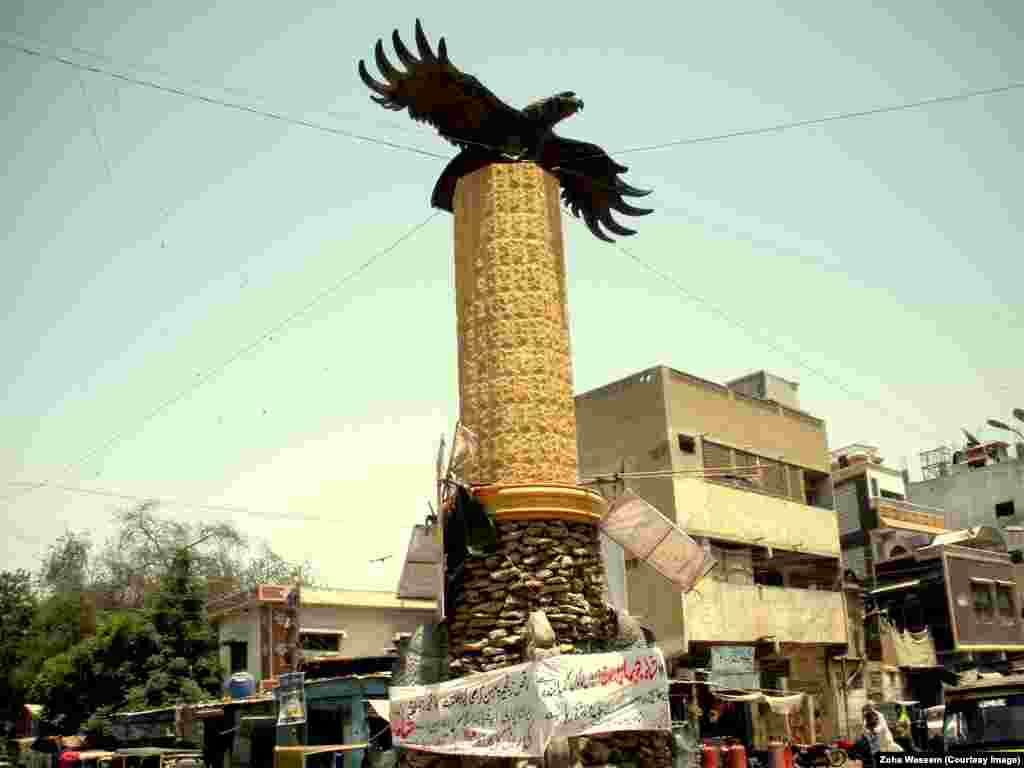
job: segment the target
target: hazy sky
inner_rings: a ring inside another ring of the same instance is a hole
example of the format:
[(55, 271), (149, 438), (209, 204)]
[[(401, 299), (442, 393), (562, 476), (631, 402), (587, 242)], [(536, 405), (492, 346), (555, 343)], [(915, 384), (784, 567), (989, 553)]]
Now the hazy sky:
[[(442, 213), (418, 235), (152, 420), (146, 416), (429, 215), (429, 192), (444, 162), (166, 94), (0, 48), (0, 350), (0, 502), (5, 530), (1, 567), (34, 567), (44, 546), (69, 527), (106, 537), (118, 499), (45, 488), (29, 493), (11, 482), (40, 482), (249, 509), (226, 516), (288, 557), (313, 559), (323, 580), (337, 587), (394, 588), (410, 527), (428, 511), (437, 439), (458, 417), (451, 217)], [(762, 368), (800, 382), (803, 407), (828, 421), (831, 445), (871, 441), (895, 464), (1024, 403), (1024, 239), (1019, 214), (1024, 163), (1024, 90), (772, 134), (621, 155), (631, 184), (656, 190), (628, 249), (755, 331), (739, 330), (566, 218), (569, 290), (578, 392), (659, 363), (720, 382)], [(0, 36), (136, 76), (449, 155), (453, 151), (427, 128), (372, 105), (354, 65), (397, 26), (409, 42), (418, 12), (431, 39), (446, 35), (452, 60), (516, 106), (564, 90), (576, 90), (587, 104), (560, 132), (616, 150), (902, 103), (1024, 80), (1024, 6), (1019, 2), (693, 2), (601, 7), (592, 3), (435, 3), (430, 13), (420, 3), (74, 2), (0, 0)], [(794, 361), (794, 357), (884, 408), (866, 403)], [(168, 511), (194, 521), (212, 514), (181, 505)], [(368, 560), (394, 553), (382, 567)]]

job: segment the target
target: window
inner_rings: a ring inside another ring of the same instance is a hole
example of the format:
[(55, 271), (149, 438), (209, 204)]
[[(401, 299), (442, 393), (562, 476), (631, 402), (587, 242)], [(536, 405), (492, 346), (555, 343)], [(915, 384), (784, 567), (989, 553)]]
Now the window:
[(696, 450), (695, 438), (682, 434), (678, 434), (678, 443), (680, 451), (687, 454), (694, 454)]
[(871, 490), (871, 494), (874, 498), (879, 496), (879, 489), (878, 482), (876, 478), (870, 478)]
[(247, 671), (248, 655), (248, 650), (247, 643), (235, 641), (228, 643), (230, 652), (230, 670), (231, 674), (239, 672)]
[(1015, 513), (1015, 505), (1013, 500), (1008, 501), (995, 504), (995, 513), (996, 517), (1012, 517)]
[(318, 655), (336, 653), (340, 651), (341, 632), (323, 633), (300, 633), (300, 644), (303, 651), (310, 655)]
[(702, 443), (703, 455), (704, 459), (703, 464), (706, 469), (715, 469), (732, 468), (733, 463), (732, 458), (732, 450), (725, 446), (710, 441), (704, 440)]
[(974, 611), (978, 619), (983, 622), (991, 622), (994, 618), (994, 608), (991, 588), (990, 584), (975, 581), (971, 583), (971, 589), (973, 600)]
[(881, 498), (889, 499), (893, 500), (906, 501), (904, 495), (885, 490), (881, 488), (880, 493)]
[(1014, 602), (1013, 592), (1011, 587), (999, 583), (996, 587), (996, 607), (1001, 620), (1008, 622), (1013, 623), (1015, 619)]

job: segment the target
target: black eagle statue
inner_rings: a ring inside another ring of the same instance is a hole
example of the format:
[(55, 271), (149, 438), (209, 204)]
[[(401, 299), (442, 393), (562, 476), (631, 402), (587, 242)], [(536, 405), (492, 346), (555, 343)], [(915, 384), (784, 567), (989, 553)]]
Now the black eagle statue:
[(583, 102), (572, 92), (563, 92), (516, 110), (498, 98), (475, 77), (458, 70), (449, 59), (444, 37), (434, 53), (418, 19), (414, 28), (418, 58), (405, 46), (396, 29), (391, 39), (404, 71), (395, 67), (386, 56), (380, 39), (375, 46), (375, 61), (386, 82), (380, 82), (371, 77), (362, 59), (357, 66), (362, 82), (376, 94), (371, 100), (392, 111), (407, 110), (412, 119), (430, 124), (461, 151), (445, 167), (434, 188), (431, 200), (432, 206), (451, 212), (457, 179), (492, 163), (527, 161), (538, 164), (556, 176), (561, 184), (561, 198), (575, 216), (582, 218), (596, 237), (613, 243), (602, 227), (622, 237), (636, 233), (613, 220), (612, 210), (632, 216), (648, 215), (652, 210), (632, 206), (623, 198), (645, 196), (651, 192), (632, 188), (619, 177), (629, 169), (614, 162), (600, 146), (557, 136), (554, 125), (583, 109)]

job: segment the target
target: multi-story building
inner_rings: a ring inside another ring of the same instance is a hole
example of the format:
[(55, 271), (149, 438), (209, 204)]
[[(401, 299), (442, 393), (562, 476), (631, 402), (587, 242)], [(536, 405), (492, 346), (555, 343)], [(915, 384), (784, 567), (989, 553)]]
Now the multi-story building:
[(983, 443), (967, 445), (955, 450), (948, 447), (941, 447), (921, 454), (922, 481), (908, 484), (908, 498), (915, 503), (947, 509), (946, 527), (954, 530), (977, 526), (1018, 527), (1024, 523), (1024, 444), (1017, 445), (1017, 458), (1012, 458), (1007, 442), (991, 441)]
[(838, 516), (840, 539), (845, 566), (849, 574), (864, 584), (874, 584), (876, 564), (929, 544), (934, 536), (946, 533), (943, 510), (907, 502), (907, 472), (886, 466), (876, 447), (858, 443), (831, 452), (832, 462), (831, 467), (836, 511)]
[[(870, 611), (868, 654), (871, 660), (900, 667), (905, 681), (904, 695), (929, 705), (941, 703), (942, 682), (950, 682), (949, 674), (970, 671), (1008, 671), (1013, 656), (1024, 651), (1024, 613), (1016, 566), (1007, 550), (1003, 534), (993, 526), (982, 526), (935, 536), (930, 544), (876, 565), (878, 585), (867, 594)], [(888, 647), (883, 640), (887, 631), (895, 639)], [(934, 646), (934, 659), (921, 658), (921, 651), (930, 656)]]
[(708, 668), (713, 648), (732, 645), (754, 650), (753, 679), (766, 688), (812, 692), (827, 735), (835, 734), (839, 708), (831, 687), (833, 659), (846, 653), (848, 640), (838, 536), (825, 423), (800, 409), (796, 384), (761, 372), (721, 385), (661, 365), (577, 396), (576, 403), (580, 472), (584, 479), (619, 473), (628, 479), (629, 487), (709, 549), (720, 564), (685, 597), (673, 591), (659, 574), (634, 562), (627, 562), (628, 611), (653, 626), (659, 646), (676, 666)]

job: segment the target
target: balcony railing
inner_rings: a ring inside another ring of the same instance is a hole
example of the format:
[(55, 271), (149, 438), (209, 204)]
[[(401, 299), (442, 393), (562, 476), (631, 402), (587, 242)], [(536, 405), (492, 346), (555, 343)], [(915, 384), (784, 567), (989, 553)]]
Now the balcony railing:
[(843, 644), (847, 643), (847, 626), (842, 592), (799, 589), (754, 585), (736, 584), (705, 578), (695, 590), (684, 597), (686, 631), (691, 642), (724, 642), (748, 644), (771, 637), (781, 643), (820, 643)]
[(692, 536), (702, 536), (758, 546), (797, 551), (829, 557), (838, 557), (840, 550), (837, 516), (833, 510), (810, 506), (779, 497), (754, 492), (727, 485), (694, 478), (677, 477), (673, 480), (678, 524)]

